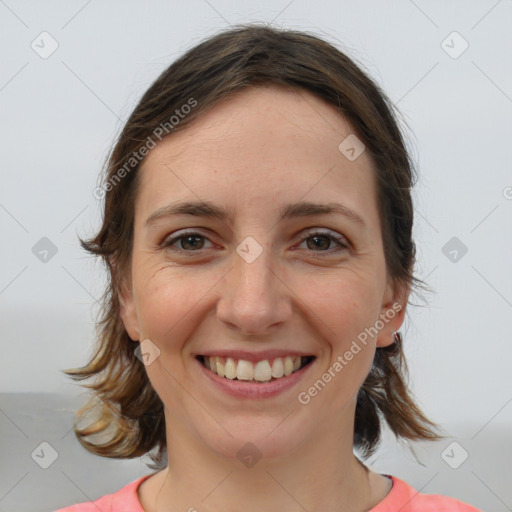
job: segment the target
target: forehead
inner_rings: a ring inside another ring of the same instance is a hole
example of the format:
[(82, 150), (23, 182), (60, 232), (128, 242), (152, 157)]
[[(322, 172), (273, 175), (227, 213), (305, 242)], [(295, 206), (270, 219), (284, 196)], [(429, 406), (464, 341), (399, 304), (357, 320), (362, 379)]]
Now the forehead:
[(299, 201), (340, 201), (365, 215), (370, 222), (377, 220), (374, 172), (371, 158), (364, 152), (356, 159), (350, 162), (339, 149), (340, 143), (353, 133), (353, 128), (334, 108), (306, 91), (291, 91), (274, 87), (247, 89), (214, 106), (180, 131), (172, 134), (162, 141), (147, 155), (140, 168), (141, 184), (137, 200), (138, 210), (156, 209), (175, 199), (207, 199), (229, 206), (261, 202), (278, 207), (277, 203)]

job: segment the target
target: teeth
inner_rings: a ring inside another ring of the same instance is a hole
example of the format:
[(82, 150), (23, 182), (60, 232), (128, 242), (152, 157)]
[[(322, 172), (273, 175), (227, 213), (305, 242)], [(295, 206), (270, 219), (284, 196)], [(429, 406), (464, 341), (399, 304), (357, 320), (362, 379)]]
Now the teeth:
[(290, 375), (293, 371), (293, 361), (291, 357), (290, 356), (286, 356), (286, 357), (284, 360), (284, 372), (285, 376), (286, 376)]
[(269, 381), (272, 377), (270, 364), (269, 364), (268, 360), (264, 360), (258, 362), (254, 367), (254, 379), (258, 381)]
[(205, 359), (215, 360), (215, 368), (212, 368), (212, 371), (222, 377), (226, 376), (225, 375), (225, 369), (224, 365), (220, 362), (220, 358), (218, 357), (214, 357), (216, 358), (207, 358)]
[(235, 379), (236, 373), (236, 368), (234, 360), (231, 358), (227, 358), (225, 366), (225, 377), (231, 380)]
[(273, 364), (272, 367), (272, 377), (276, 378), (280, 378), (284, 375), (284, 371), (283, 360), (280, 358), (276, 358), (278, 359), (275, 359)]
[(239, 360), (236, 371), (236, 377), (240, 380), (253, 380), (254, 376), (254, 367), (252, 363), (248, 361), (244, 360)]
[(255, 363), (245, 360), (236, 360), (230, 357), (226, 358), (224, 364), (222, 358), (215, 356), (210, 357), (204, 356), (204, 366), (220, 376), (232, 380), (236, 378), (239, 380), (250, 381), (268, 382), (273, 378), (275, 379), (290, 375), (301, 368), (302, 358), (289, 356), (273, 359), (272, 366), (268, 360), (263, 360)]

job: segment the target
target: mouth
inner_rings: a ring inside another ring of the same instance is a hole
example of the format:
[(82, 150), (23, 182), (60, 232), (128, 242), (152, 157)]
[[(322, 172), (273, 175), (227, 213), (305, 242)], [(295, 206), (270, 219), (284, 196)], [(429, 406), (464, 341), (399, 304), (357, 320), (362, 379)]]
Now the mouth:
[(264, 384), (283, 379), (301, 370), (311, 364), (314, 360), (316, 356), (288, 356), (252, 361), (221, 356), (199, 355), (195, 357), (208, 371), (224, 379), (235, 381), (241, 381), (249, 383), (257, 383)]

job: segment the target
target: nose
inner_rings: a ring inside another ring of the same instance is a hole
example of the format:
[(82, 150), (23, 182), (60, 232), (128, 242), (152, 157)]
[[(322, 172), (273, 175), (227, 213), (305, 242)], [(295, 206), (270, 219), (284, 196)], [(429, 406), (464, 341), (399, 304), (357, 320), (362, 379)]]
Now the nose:
[(292, 312), (291, 298), (293, 294), (287, 287), (279, 269), (279, 264), (274, 261), (270, 249), (265, 249), (255, 260), (249, 263), (236, 253), (234, 255), (234, 266), (222, 281), (222, 286), (220, 299), (217, 305), (217, 316), (219, 320), (242, 335), (261, 335), (272, 334), (277, 327), (283, 325), (291, 318)]

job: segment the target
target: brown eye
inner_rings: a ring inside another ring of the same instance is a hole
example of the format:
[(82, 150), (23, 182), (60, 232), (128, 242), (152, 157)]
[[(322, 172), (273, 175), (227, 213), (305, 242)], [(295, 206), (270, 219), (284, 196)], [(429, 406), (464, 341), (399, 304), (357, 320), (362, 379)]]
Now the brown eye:
[(318, 236), (319, 235), (315, 236), (309, 237), (306, 240), (313, 242), (311, 243), (308, 242), (308, 248), (313, 249), (320, 249), (325, 250), (329, 249), (329, 247), (331, 243), (330, 237), (328, 237), (324, 235)]
[[(306, 242), (306, 246), (309, 251), (307, 252), (327, 253), (328, 255), (349, 249), (349, 244), (346, 238), (341, 235), (329, 232), (315, 230), (307, 231), (308, 236), (303, 238), (302, 243)], [(331, 248), (333, 244), (338, 247)]]
[(202, 237), (195, 235), (188, 235), (186, 236), (180, 237), (181, 242), (181, 246), (180, 248), (185, 250), (190, 249), (201, 249), (204, 244), (204, 242), (203, 237)]
[[(167, 239), (163, 242), (162, 246), (178, 252), (196, 252), (204, 248), (206, 237), (196, 232), (186, 232), (176, 236)], [(176, 243), (179, 246), (175, 247)]]

